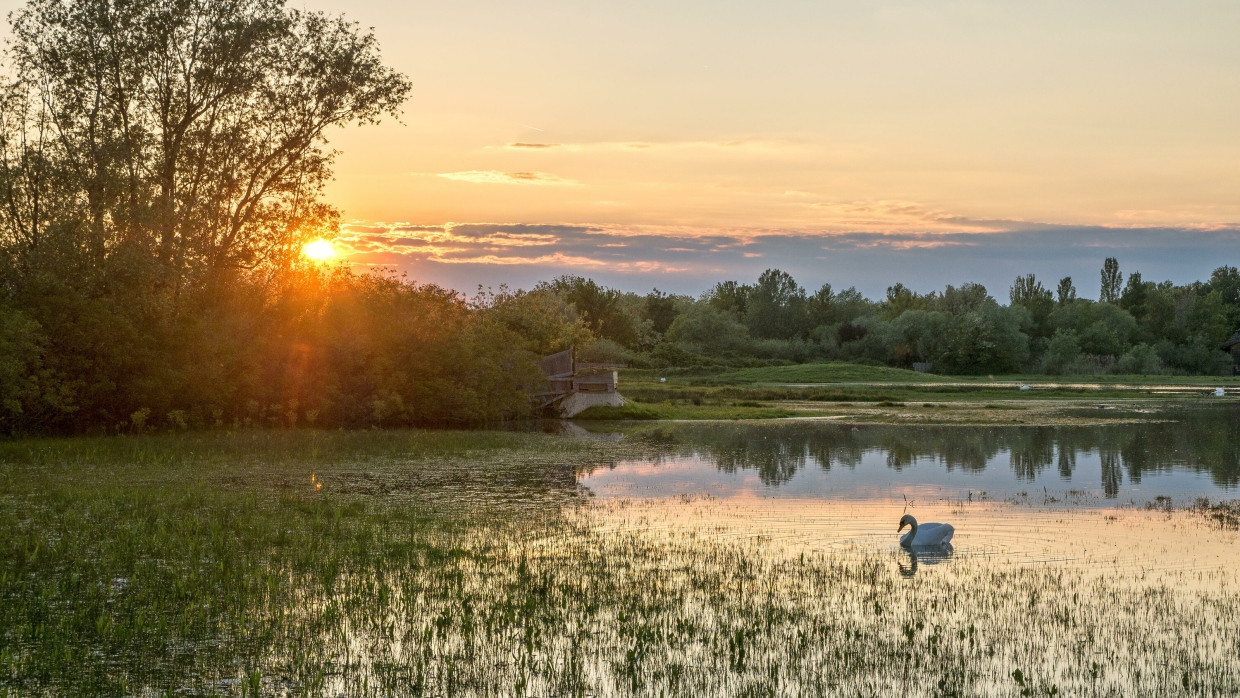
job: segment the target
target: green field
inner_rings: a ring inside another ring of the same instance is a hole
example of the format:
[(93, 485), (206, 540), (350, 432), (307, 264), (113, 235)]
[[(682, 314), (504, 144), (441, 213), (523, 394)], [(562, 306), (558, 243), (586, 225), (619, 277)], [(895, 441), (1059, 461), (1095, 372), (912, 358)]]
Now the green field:
[[(763, 419), (789, 417), (845, 418), (853, 421), (895, 423), (1062, 423), (1070, 412), (1073, 419), (1081, 420), (1080, 409), (1103, 402), (1132, 406), (1141, 402), (1215, 400), (1214, 389), (1222, 386), (1230, 392), (1224, 400), (1236, 400), (1240, 377), (1107, 376), (1103, 377), (989, 376), (945, 377), (892, 368), (837, 363), (748, 368), (724, 373), (712, 372), (663, 376), (650, 369), (622, 371), (619, 391), (632, 402), (624, 408), (593, 409), (580, 417), (586, 419)], [(1027, 412), (1023, 417), (1012, 413)]]

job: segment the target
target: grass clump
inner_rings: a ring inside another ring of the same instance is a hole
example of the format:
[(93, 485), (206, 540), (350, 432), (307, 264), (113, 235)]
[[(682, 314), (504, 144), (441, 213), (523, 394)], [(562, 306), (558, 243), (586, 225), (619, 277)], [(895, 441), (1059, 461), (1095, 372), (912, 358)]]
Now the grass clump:
[(1222, 528), (1230, 530), (1240, 530), (1240, 500), (1213, 502), (1206, 498), (1199, 498), (1193, 505), (1192, 510), (1198, 513)]
[(578, 414), (574, 419), (585, 420), (654, 420), (666, 418), (663, 413), (651, 406), (630, 401), (622, 406), (599, 405), (591, 407)]

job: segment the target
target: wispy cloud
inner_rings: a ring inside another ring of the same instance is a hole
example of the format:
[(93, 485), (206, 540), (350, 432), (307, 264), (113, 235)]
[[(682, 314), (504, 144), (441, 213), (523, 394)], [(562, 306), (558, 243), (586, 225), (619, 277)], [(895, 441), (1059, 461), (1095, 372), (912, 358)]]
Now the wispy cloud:
[(818, 145), (802, 142), (764, 138), (739, 138), (735, 139), (656, 141), (599, 141), (568, 143), (543, 143), (517, 142), (506, 144), (503, 148), (511, 150), (553, 150), (571, 153), (601, 153), (666, 154), (670, 153), (693, 154), (730, 154), (734, 155), (753, 154), (769, 155), (778, 154), (793, 154), (804, 155), (820, 149)]
[(503, 172), (496, 170), (471, 170), (457, 172), (439, 173), (435, 176), (450, 180), (484, 184), (560, 185), (574, 186), (581, 184), (573, 180), (562, 178), (552, 174), (534, 171)]
[[(580, 273), (623, 288), (657, 287), (677, 292), (701, 293), (719, 280), (753, 281), (765, 268), (783, 268), (811, 291), (826, 281), (837, 289), (855, 286), (869, 297), (880, 297), (886, 287), (898, 281), (923, 292), (969, 281), (983, 284), (1001, 301), (1015, 276), (1033, 272), (1049, 284), (1066, 275), (1076, 279), (1081, 297), (1092, 297), (1103, 258), (1117, 256), (1124, 272), (1141, 271), (1146, 278), (1184, 283), (1203, 278), (1240, 248), (1240, 227), (1207, 232), (1186, 228), (1132, 228), (1072, 226), (994, 221), (1000, 232), (942, 231), (908, 232), (863, 231), (842, 233), (800, 229), (716, 229), (670, 226), (609, 226), (546, 224), (453, 223), (434, 225), (355, 223), (344, 226), (337, 241), (355, 264), (401, 268), (417, 278), (460, 288), (505, 283), (520, 285), (566, 273)], [(933, 210), (892, 204), (890, 210), (933, 217)]]

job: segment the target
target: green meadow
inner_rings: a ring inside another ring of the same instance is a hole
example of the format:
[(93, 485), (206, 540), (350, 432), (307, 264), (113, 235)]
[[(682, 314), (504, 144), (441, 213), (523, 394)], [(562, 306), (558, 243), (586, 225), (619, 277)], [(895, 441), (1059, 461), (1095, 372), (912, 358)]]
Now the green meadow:
[[(593, 408), (577, 417), (586, 420), (627, 419), (677, 419), (681, 420), (760, 419), (791, 417), (841, 418), (856, 422), (908, 423), (1041, 424), (1088, 420), (1079, 410), (1099, 405), (1100, 401), (1129, 408), (1145, 402), (1154, 407), (1213, 399), (1213, 391), (1220, 386), (1233, 397), (1240, 388), (1240, 376), (1103, 376), (1059, 377), (1012, 375), (994, 376), (942, 376), (886, 367), (841, 363), (813, 363), (719, 371), (662, 371), (647, 369), (627, 369), (621, 372), (619, 390), (630, 402), (622, 408)], [(1113, 415), (1097, 413), (1096, 418), (1106, 420)]]

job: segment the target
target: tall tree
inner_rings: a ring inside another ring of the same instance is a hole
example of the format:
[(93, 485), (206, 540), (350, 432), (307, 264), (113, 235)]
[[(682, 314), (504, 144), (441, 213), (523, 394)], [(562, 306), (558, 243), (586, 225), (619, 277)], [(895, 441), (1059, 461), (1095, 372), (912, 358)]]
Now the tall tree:
[(333, 154), (323, 134), (331, 127), (355, 122), (370, 123), (396, 113), (410, 90), (407, 79), (381, 64), (374, 35), (341, 18), (285, 8), (282, 0), (32, 0), (12, 16), (13, 40), (8, 57), (15, 77), (5, 88), (0, 230), (19, 255), (50, 235), (72, 236), (71, 246), (100, 257), (134, 247), (180, 278), (196, 273), (279, 264), (296, 254), (304, 238), (335, 227), (336, 211), (319, 200), (323, 185), (330, 179)]
[(1120, 307), (1128, 311), (1139, 322), (1143, 320), (1147, 311), (1147, 302), (1156, 285), (1151, 282), (1144, 282), (1140, 271), (1134, 271), (1128, 277), (1128, 281), (1118, 299)]
[(760, 275), (757, 284), (750, 290), (745, 316), (746, 323), (752, 335), (761, 338), (789, 338), (805, 333), (808, 319), (807, 312), (807, 299), (804, 289), (797, 284), (791, 275), (778, 269), (768, 269)]
[(595, 336), (611, 340), (626, 346), (634, 346), (642, 334), (637, 326), (637, 319), (625, 312), (620, 303), (621, 293), (617, 290), (601, 286), (591, 279), (570, 275), (562, 275), (549, 282), (540, 282), (535, 289), (560, 294), (574, 306)]
[(1122, 279), (1117, 259), (1113, 257), (1107, 257), (1101, 270), (1101, 282), (1099, 302), (1112, 303), (1117, 301), (1120, 295)]
[(1016, 279), (1010, 289), (1009, 295), (1011, 303), (1024, 305), (1028, 307), (1044, 302), (1049, 303), (1052, 298), (1051, 292), (1043, 287), (1034, 274), (1027, 274)]
[(898, 282), (887, 288), (884, 303), (884, 313), (889, 319), (894, 319), (907, 310), (918, 309), (924, 309), (927, 300), (925, 296), (921, 296), (906, 287), (902, 283)]
[(931, 294), (927, 297), (931, 308), (954, 315), (958, 315), (977, 310), (982, 307), (995, 304), (994, 299), (989, 296), (985, 287), (980, 284), (967, 282), (958, 287), (947, 285), (941, 294)]
[(115, 427), (136, 409), (173, 410), (237, 398), (239, 378), (257, 363), (245, 345), (276, 298), (301, 282), (293, 277), (302, 243), (309, 237), (334, 231), (338, 213), (320, 199), (334, 157), (324, 135), (333, 127), (394, 116), (410, 90), (407, 79), (381, 64), (374, 35), (343, 19), (285, 8), (283, 0), (31, 0), (10, 16), (12, 32), (0, 86), (0, 279), (4, 293), (37, 327), (38, 366), (27, 365), (25, 424)]
[(731, 313), (738, 318), (743, 316), (747, 309), (750, 296), (753, 290), (751, 286), (741, 284), (733, 279), (728, 281), (718, 282), (705, 296), (706, 301), (714, 310)]
[(1231, 331), (1240, 328), (1240, 270), (1233, 266), (1222, 266), (1213, 271), (1204, 292), (1217, 291), (1226, 308), (1226, 321), (1231, 327)]
[(1072, 302), (1076, 300), (1076, 290), (1073, 284), (1070, 276), (1064, 276), (1058, 283), (1056, 297), (1057, 295), (1057, 304), (1061, 306)]
[(1021, 306), (1027, 309), (1033, 322), (1031, 330), (1032, 335), (1036, 337), (1045, 337), (1050, 335), (1047, 324), (1048, 317), (1054, 308), (1055, 304), (1052, 292), (1044, 287), (1032, 273), (1017, 278), (1010, 289), (1009, 297), (1012, 305)]

